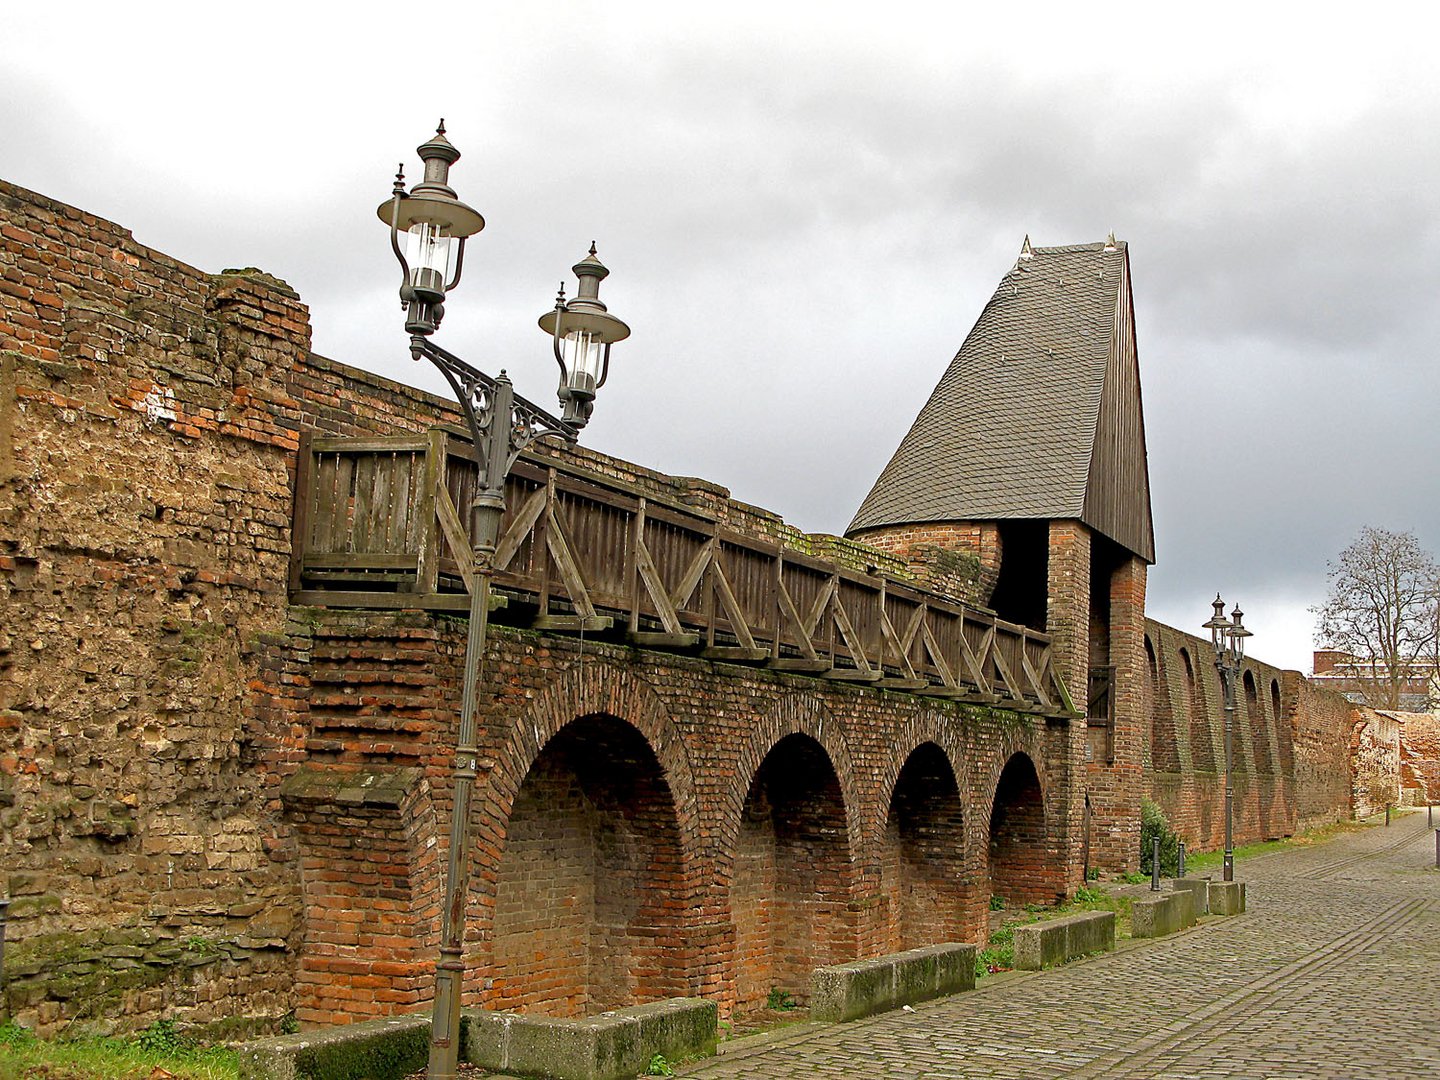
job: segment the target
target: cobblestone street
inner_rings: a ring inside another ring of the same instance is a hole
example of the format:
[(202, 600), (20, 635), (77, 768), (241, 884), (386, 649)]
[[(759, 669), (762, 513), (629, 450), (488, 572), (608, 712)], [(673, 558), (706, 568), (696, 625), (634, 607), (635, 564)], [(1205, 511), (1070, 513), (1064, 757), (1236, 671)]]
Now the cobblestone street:
[(1072, 1078), (1330, 1080), (1341, 1078), (1430, 1078), (1440, 1076), (1440, 873), (1435, 870), (1434, 834), (1423, 811), (1307, 849), (1282, 852), (1237, 864), (1237, 877), (1247, 882), (1249, 913), (1154, 942), (1123, 945), (1119, 952), (1045, 972), (986, 979), (976, 991), (841, 1026), (808, 1025), (762, 1046), (743, 1046), (685, 1071), (688, 1077), (797, 1077)]

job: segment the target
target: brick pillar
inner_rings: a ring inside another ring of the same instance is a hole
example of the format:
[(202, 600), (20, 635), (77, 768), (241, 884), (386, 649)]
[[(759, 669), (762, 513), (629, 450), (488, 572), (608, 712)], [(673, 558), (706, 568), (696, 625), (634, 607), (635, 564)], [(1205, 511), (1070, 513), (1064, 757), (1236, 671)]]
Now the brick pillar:
[[(1053, 662), (1077, 709), (1083, 710), (1087, 699), (1089, 663), (1089, 607), (1091, 536), (1088, 528), (1076, 520), (1051, 521), (1049, 534), (1046, 630), (1052, 638)], [(1045, 793), (1050, 827), (1056, 831), (1055, 842), (1065, 862), (1065, 888), (1072, 889), (1083, 881), (1086, 724), (1084, 719), (1052, 722), (1048, 727), (1046, 752), (1051, 789)]]
[(347, 769), (310, 765), (291, 775), (280, 787), (281, 801), (299, 839), (305, 907), (304, 940), (295, 986), (296, 1016), (306, 1026), (336, 1024), (414, 1011), (431, 996), (440, 904), (433, 809), (421, 769)]
[(1144, 788), (1143, 749), (1149, 723), (1144, 708), (1144, 613), (1147, 567), (1143, 560), (1131, 555), (1112, 571), (1109, 584), (1109, 664), (1115, 668), (1112, 743), (1113, 761), (1094, 754), (1088, 765), (1088, 789), (1091, 811), (1091, 865), (1115, 872), (1138, 870), (1140, 804)]

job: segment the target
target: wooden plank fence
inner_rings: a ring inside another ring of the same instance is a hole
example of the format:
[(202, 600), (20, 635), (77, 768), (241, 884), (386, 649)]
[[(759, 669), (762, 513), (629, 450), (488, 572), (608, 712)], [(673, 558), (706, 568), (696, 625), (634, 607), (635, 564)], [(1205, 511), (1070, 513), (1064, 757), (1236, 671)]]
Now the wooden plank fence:
[[(690, 651), (711, 658), (1052, 715), (1078, 715), (1054, 669), (1048, 636), (886, 577), (866, 574), (731, 530), (699, 508), (643, 494), (625, 484), (552, 459), (526, 455), (507, 480), (506, 509), (496, 556), (494, 587), (509, 605), (505, 618), (548, 630), (621, 633), (641, 647)], [(466, 611), (473, 570), (465, 523), (476, 483), (475, 457), (468, 441), (438, 428), (424, 436), (361, 438), (303, 437), (299, 451), (290, 588), (297, 604)]]

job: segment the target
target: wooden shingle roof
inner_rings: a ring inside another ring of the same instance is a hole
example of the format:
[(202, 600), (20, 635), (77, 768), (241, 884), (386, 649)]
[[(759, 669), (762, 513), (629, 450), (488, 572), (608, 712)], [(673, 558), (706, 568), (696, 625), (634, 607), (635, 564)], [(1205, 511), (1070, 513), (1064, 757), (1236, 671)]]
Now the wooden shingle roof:
[(1079, 519), (1147, 561), (1155, 560), (1127, 247), (1122, 241), (1033, 249), (1027, 238), (1015, 266), (1005, 275), (959, 351), (856, 514), (846, 535), (884, 526), (927, 522), (1011, 519)]

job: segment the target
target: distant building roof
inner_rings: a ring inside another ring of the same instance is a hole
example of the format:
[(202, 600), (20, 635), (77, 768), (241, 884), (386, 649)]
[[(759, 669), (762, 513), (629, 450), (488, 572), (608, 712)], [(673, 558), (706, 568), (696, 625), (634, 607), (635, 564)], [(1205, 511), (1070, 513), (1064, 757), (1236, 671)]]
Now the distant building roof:
[(848, 533), (889, 525), (957, 520), (1032, 519), (1079, 519), (1152, 563), (1154, 550), (1127, 247), (1122, 241), (1033, 249), (1027, 236), (1019, 259), (1003, 279), (904, 439), (855, 515)]

